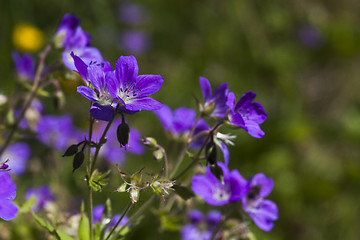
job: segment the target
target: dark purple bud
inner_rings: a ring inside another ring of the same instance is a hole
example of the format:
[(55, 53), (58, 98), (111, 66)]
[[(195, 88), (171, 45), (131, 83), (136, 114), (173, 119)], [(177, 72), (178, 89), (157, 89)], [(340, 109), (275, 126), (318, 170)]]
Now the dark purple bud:
[(214, 165), (210, 165), (210, 169), (212, 173), (217, 179), (223, 183), (224, 183), (223, 175), (223, 171), (221, 167), (220, 167), (216, 164), (212, 164)]
[(72, 144), (74, 145), (69, 146), (65, 152), (62, 156), (63, 157), (71, 156), (77, 153), (78, 151), (78, 145), (76, 144)]
[(72, 173), (73, 172), (81, 166), (84, 160), (84, 156), (85, 158), (83, 151), (76, 153), (75, 157), (74, 155), (73, 164), (73, 169)]
[(117, 137), (120, 144), (120, 147), (124, 146), (126, 151), (126, 146), (128, 143), (129, 142), (130, 130), (129, 126), (124, 121), (118, 126), (117, 131)]
[(213, 141), (209, 141), (211, 142), (207, 143), (205, 150), (205, 154), (207, 161), (210, 165), (212, 165), (216, 164), (217, 160), (217, 149), (216, 145)]

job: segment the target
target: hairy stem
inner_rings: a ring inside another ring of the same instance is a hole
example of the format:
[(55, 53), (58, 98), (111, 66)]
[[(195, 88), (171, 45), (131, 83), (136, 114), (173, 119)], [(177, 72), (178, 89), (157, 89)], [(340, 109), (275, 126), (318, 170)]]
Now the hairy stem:
[(6, 138), (4, 144), (0, 150), (0, 156), (2, 155), (8, 146), (13, 136), (17, 129), (20, 122), (23, 118), (27, 110), (31, 105), (32, 101), (33, 101), (40, 86), (40, 83), (42, 79), (41, 74), (43, 71), (46, 57), (51, 50), (52, 50), (53, 46), (52, 44), (48, 44), (45, 48), (39, 55), (39, 62), (37, 67), (33, 85), (30, 93), (28, 97), (25, 99), (24, 104), (20, 113), (15, 122), (12, 126), (9, 133)]
[(111, 239), (110, 238), (111, 236), (120, 223), (123, 218), (124, 218), (127, 213), (131, 208), (133, 205), (131, 201), (130, 202), (125, 210), (118, 221), (117, 222), (114, 227), (113, 227), (108, 235), (105, 240)]

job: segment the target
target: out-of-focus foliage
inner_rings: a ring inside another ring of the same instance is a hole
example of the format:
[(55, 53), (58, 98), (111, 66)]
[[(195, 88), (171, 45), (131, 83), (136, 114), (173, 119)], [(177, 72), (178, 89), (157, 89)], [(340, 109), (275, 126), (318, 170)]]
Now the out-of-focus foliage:
[[(354, 0), (334, 1), (229, 0), (225, 1), (159, 0), (135, 1), (143, 7), (144, 21), (141, 25), (129, 25), (120, 20), (119, 13), (124, 1), (39, 1), (12, 0), (2, 2), (0, 10), (1, 31), (0, 44), (0, 93), (8, 95), (14, 90), (15, 71), (10, 52), (16, 47), (20, 48), (16, 32), (21, 24), (29, 24), (40, 31), (44, 43), (50, 41), (62, 16), (68, 12), (74, 13), (81, 19), (83, 28), (92, 35), (92, 42), (113, 65), (119, 56), (129, 54), (122, 45), (122, 35), (129, 30), (141, 30), (146, 33), (150, 41), (147, 51), (135, 54), (141, 67), (141, 74), (155, 72), (163, 76), (166, 82), (155, 97), (173, 108), (182, 106), (196, 107), (192, 95), (201, 96), (198, 80), (199, 75), (207, 77), (213, 86), (227, 82), (238, 98), (244, 93), (251, 90), (257, 93), (257, 101), (262, 103), (268, 115), (266, 122), (261, 126), (266, 135), (261, 139), (255, 139), (242, 132), (230, 149), (230, 167), (238, 169), (246, 178), (260, 171), (274, 179), (275, 186), (270, 198), (279, 206), (279, 219), (270, 233), (261, 232), (253, 224), (252, 229), (258, 239), (357, 239), (360, 234), (359, 206), (360, 188), (360, 29), (360, 3)], [(32, 143), (33, 155), (37, 156), (29, 167), (33, 172), (17, 178), (18, 194), (17, 202), (26, 202), (21, 198), (28, 186), (48, 182), (47, 176), (52, 176), (50, 184), (57, 196), (61, 209), (79, 209), (79, 192), (87, 193), (81, 178), (85, 172), (71, 174), (71, 161), (43, 147), (38, 143)], [(65, 91), (66, 101), (63, 113), (72, 113), (79, 128), (86, 125), (89, 104), (75, 91), (76, 83), (63, 80), (62, 87)], [(14, 239), (39, 239), (42, 230), (28, 229), (25, 218), (17, 217), (14, 221), (0, 226), (0, 239), (8, 239), (10, 230)], [(142, 112), (140, 116), (129, 117), (132, 126), (139, 128), (145, 136), (163, 136), (160, 124), (152, 112)], [(158, 222), (154, 222), (151, 216), (147, 216), (133, 234), (131, 239), (155, 239)], [(115, 199), (112, 206), (119, 212), (125, 208), (127, 200), (125, 196), (113, 196), (110, 192), (120, 181), (113, 170), (114, 183), (102, 190)], [(140, 165), (152, 168), (148, 162), (155, 163), (149, 153), (146, 157), (128, 156), (126, 167), (135, 170)], [(35, 50), (30, 37), (20, 40), (30, 45), (27, 50)], [(95, 202), (103, 203), (106, 199), (95, 194)], [(55, 111), (49, 100), (45, 110)], [(180, 234), (168, 233), (178, 238)]]

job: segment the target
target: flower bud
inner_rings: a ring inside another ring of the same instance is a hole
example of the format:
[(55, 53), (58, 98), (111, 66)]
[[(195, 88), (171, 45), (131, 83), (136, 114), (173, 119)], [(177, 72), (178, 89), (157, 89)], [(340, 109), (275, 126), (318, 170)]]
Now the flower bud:
[(124, 122), (123, 122), (118, 126), (117, 131), (117, 137), (120, 144), (120, 147), (124, 146), (126, 151), (126, 145), (128, 144), (130, 133), (130, 129), (128, 125)]
[(138, 201), (140, 196), (140, 190), (133, 188), (130, 190), (130, 198), (132, 202), (133, 203), (134, 203)]
[(143, 138), (142, 141), (145, 146), (151, 148), (156, 148), (158, 145), (156, 139), (155, 139), (151, 137), (145, 137), (147, 138)]
[(213, 175), (220, 181), (224, 184), (223, 173), (223, 172), (222, 168), (217, 165), (218, 164), (212, 164), (214, 165), (210, 165), (210, 169)]
[(74, 155), (73, 164), (73, 169), (72, 173), (73, 172), (81, 166), (84, 160), (84, 156), (85, 158), (83, 151), (76, 153), (75, 157)]
[(71, 156), (77, 153), (78, 151), (78, 145), (76, 144), (72, 144), (74, 145), (69, 146), (65, 152), (62, 156), (63, 157)]
[(159, 149), (155, 151), (154, 150), (153, 155), (154, 159), (158, 161), (162, 159), (163, 158), (163, 154), (161, 150)]
[(216, 102), (214, 101), (211, 102), (205, 105), (202, 112), (205, 116), (209, 116), (215, 109), (216, 105)]
[(216, 164), (217, 160), (217, 149), (216, 145), (213, 141), (209, 141), (211, 142), (207, 143), (205, 150), (205, 154), (207, 161), (210, 165)]

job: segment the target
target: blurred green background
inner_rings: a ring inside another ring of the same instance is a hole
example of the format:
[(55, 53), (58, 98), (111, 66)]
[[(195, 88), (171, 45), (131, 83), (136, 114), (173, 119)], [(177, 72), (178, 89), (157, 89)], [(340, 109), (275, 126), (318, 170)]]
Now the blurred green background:
[[(295, 0), (291, 1), (267, 0), (197, 0), (164, 0), (130, 1), (142, 5), (145, 19), (141, 24), (129, 25), (119, 20), (119, 12), (125, 1), (78, 1), (7, 0), (1, 1), (0, 16), (1, 25), (0, 50), (0, 93), (10, 94), (14, 86), (15, 70), (10, 53), (15, 47), (12, 37), (15, 27), (21, 23), (28, 23), (36, 27), (43, 33), (44, 44), (50, 41), (62, 16), (66, 13), (74, 13), (80, 18), (83, 29), (92, 35), (92, 43), (113, 66), (119, 56), (133, 53), (122, 49), (121, 34), (127, 30), (142, 30), (149, 36), (150, 42), (148, 51), (135, 54), (139, 63), (140, 73), (162, 74), (166, 82), (154, 98), (174, 108), (182, 106), (195, 107), (194, 95), (202, 99), (198, 81), (199, 76), (207, 77), (214, 88), (225, 81), (238, 98), (244, 93), (251, 90), (257, 93), (256, 101), (262, 103), (269, 117), (261, 126), (265, 133), (263, 139), (254, 139), (242, 130), (232, 131), (237, 134), (236, 145), (230, 148), (230, 168), (237, 168), (246, 178), (260, 171), (274, 179), (275, 187), (269, 198), (279, 205), (279, 219), (270, 233), (261, 232), (254, 224), (251, 228), (259, 239), (359, 239), (360, 191), (360, 37), (360, 2), (355, 0), (336, 1), (332, 0), (315, 1)], [(68, 98), (63, 113), (74, 113), (77, 124), (81, 125), (83, 116), (87, 116), (87, 102), (66, 84), (65, 93)], [(143, 112), (130, 117), (136, 127), (145, 135), (162, 136), (160, 124), (153, 113)], [(148, 160), (130, 156), (127, 167), (132, 173), (132, 166), (152, 160), (148, 154)], [(76, 178), (79, 186), (83, 184), (80, 173)], [(140, 239), (156, 239), (148, 234)], [(74, 178), (67, 175), (70, 187)], [(154, 231), (142, 226), (143, 232)], [(104, 201), (101, 197), (96, 202)]]

